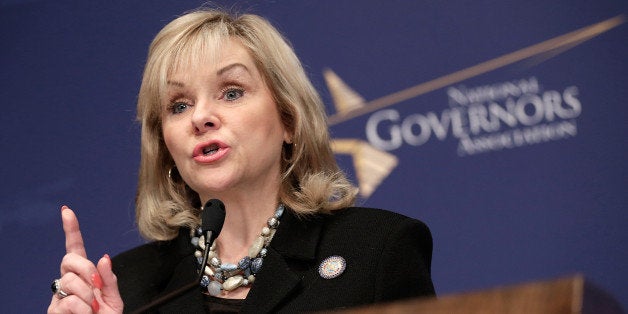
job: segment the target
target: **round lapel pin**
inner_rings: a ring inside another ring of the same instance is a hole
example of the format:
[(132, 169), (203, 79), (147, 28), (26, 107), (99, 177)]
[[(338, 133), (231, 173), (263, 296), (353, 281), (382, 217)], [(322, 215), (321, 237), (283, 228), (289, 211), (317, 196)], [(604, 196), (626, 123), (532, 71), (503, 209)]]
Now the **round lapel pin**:
[(321, 263), (318, 268), (319, 274), (322, 278), (327, 279), (331, 279), (335, 278), (339, 276), (343, 273), (346, 268), (346, 262), (344, 258), (340, 256), (335, 255), (325, 258)]

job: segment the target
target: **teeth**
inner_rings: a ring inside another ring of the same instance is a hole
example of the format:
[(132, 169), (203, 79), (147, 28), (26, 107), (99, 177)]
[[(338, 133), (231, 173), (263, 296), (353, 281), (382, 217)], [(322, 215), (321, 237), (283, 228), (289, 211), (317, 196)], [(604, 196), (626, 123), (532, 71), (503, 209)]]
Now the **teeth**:
[(204, 148), (203, 150), (203, 154), (206, 155), (215, 153), (219, 148), (218, 145), (214, 144), (213, 144), (209, 146)]

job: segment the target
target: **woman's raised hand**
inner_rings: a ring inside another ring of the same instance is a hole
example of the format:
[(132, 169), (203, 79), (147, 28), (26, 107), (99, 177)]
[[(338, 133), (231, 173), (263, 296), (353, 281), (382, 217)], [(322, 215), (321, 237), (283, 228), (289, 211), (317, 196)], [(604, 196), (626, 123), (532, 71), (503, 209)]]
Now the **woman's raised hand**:
[(62, 260), (60, 269), (61, 277), (53, 282), (53, 287), (55, 291), (48, 309), (48, 313), (122, 313), (123, 303), (118, 290), (117, 279), (112, 270), (112, 263), (108, 255), (103, 256), (96, 265), (88, 260), (79, 226), (78, 220), (73, 211), (64, 205), (61, 209), (61, 213), (66, 242), (66, 254)]

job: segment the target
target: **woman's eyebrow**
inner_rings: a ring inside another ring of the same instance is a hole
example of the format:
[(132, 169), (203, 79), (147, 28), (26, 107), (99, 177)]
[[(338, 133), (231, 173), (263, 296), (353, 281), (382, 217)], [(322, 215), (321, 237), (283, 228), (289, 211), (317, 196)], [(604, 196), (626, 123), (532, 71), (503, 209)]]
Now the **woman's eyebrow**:
[(185, 85), (184, 83), (176, 81), (170, 80), (166, 81), (167, 85), (172, 85), (178, 87), (184, 87)]
[(222, 75), (228, 72), (238, 68), (242, 68), (244, 70), (248, 73), (250, 73), (249, 70), (244, 64), (240, 63), (233, 63), (222, 68), (217, 71), (217, 75)]

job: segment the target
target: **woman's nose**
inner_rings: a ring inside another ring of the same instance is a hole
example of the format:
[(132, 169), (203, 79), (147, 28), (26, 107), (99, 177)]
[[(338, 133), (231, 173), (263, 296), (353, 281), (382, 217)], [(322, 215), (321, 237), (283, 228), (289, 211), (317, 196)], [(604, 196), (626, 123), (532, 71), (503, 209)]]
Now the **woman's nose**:
[(210, 130), (219, 128), (220, 124), (220, 121), (216, 113), (215, 107), (208, 101), (201, 101), (196, 103), (192, 117), (192, 123), (197, 133), (203, 133)]

